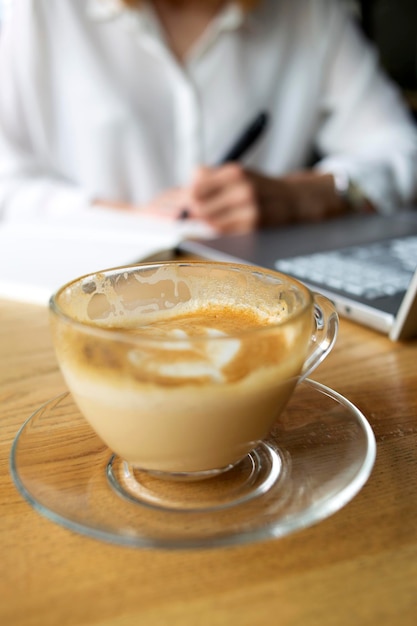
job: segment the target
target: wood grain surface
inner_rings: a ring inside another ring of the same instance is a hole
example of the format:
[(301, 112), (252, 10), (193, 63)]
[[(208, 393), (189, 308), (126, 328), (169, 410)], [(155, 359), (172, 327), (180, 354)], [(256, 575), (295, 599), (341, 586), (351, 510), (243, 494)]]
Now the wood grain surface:
[(0, 300), (0, 422), (1, 504), (0, 525), (1, 557), (0, 590), (0, 625), (5, 626), (98, 626), (173, 625), (196, 626), (265, 625), (324, 626), (379, 625), (414, 626), (417, 622), (417, 343), (397, 344), (374, 332), (342, 320), (336, 348), (312, 377), (340, 392), (360, 408), (368, 419), (377, 438), (377, 459), (371, 477), (359, 494), (343, 509), (321, 523), (287, 537), (239, 547), (201, 550), (173, 551), (125, 548), (91, 539), (56, 525), (36, 512), (17, 492), (9, 472), (10, 447), (20, 425), (44, 402), (66, 390), (55, 359), (49, 331), (47, 309)]

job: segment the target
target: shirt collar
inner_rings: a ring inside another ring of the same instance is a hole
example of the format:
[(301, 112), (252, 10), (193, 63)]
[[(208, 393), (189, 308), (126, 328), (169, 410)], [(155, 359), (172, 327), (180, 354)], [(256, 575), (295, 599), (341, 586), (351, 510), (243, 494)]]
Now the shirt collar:
[[(143, 45), (160, 52), (161, 48), (161, 42), (165, 42), (165, 36), (151, 4), (145, 1), (138, 11), (129, 8), (120, 0), (87, 0), (86, 8), (88, 16), (94, 21), (103, 22), (116, 19), (120, 20), (126, 29), (135, 34), (140, 34)], [(257, 18), (252, 12), (247, 14), (237, 2), (230, 1), (223, 9), (215, 19), (205, 34), (196, 45), (194, 51), (194, 57), (200, 57), (211, 44), (222, 31), (235, 30), (246, 27), (256, 26)], [(162, 43), (163, 50), (166, 44)]]
[(119, 0), (88, 0), (86, 7), (88, 16), (92, 19), (99, 21), (112, 19), (116, 17), (125, 10), (125, 5)]
[(148, 38), (152, 38), (156, 35), (161, 39), (161, 32), (159, 24), (155, 18), (153, 11), (149, 4), (145, 1), (139, 10), (134, 10), (128, 7), (120, 0), (88, 0), (87, 5), (87, 15), (94, 21), (101, 22), (110, 21), (116, 19), (121, 19), (124, 27), (133, 32), (140, 33)]
[(244, 22), (246, 15), (241, 6), (234, 2), (231, 2), (226, 5), (220, 13), (217, 18), (217, 24), (219, 29), (224, 30), (233, 30), (239, 28)]
[[(119, 16), (124, 12), (131, 10), (120, 0), (88, 0), (87, 5), (87, 13), (91, 19), (99, 21), (111, 20)], [(247, 18), (253, 18), (252, 14), (248, 16), (239, 4), (235, 2), (230, 2), (224, 8), (217, 18), (218, 28), (224, 30), (233, 30), (240, 27), (244, 23)], [(146, 14), (146, 2), (144, 8), (135, 12), (141, 14)]]

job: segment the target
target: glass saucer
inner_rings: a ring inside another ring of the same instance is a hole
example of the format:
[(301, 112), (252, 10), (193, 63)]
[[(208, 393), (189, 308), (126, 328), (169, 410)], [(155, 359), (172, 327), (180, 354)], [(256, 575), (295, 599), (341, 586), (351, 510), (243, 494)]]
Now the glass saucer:
[(119, 544), (141, 547), (182, 548), (224, 546), (280, 537), (323, 520), (347, 504), (365, 484), (372, 470), (376, 453), (375, 437), (365, 417), (352, 403), (336, 392), (312, 380), (305, 380), (299, 386), (268, 439), (231, 470), (217, 477), (190, 483), (165, 481), (128, 467), (122, 460), (114, 456), (95, 434), (79, 412), (68, 392), (42, 405), (23, 425), (16, 436), (11, 453), (11, 472), (18, 490), (35, 509), (53, 521), (91, 537)]

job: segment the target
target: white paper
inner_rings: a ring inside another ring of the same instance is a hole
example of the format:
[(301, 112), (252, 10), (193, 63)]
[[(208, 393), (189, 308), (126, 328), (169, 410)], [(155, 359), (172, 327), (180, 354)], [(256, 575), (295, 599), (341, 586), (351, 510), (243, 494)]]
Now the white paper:
[(96, 228), (93, 224), (83, 223), (83, 227), (38, 224), (8, 223), (0, 225), (0, 298), (46, 305), (52, 293), (66, 282), (88, 273), (121, 265), (129, 264), (145, 260), (152, 256), (172, 250), (184, 239), (191, 236), (208, 237), (214, 234), (205, 224), (190, 221), (173, 223), (155, 218), (140, 217), (135, 220), (135, 228), (127, 228), (125, 223), (104, 224), (102, 228)]

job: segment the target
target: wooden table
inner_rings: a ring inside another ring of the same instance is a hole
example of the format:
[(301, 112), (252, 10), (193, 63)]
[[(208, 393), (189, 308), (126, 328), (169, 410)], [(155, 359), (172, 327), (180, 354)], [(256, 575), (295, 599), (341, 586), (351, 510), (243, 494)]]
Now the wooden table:
[(63, 626), (70, 625), (120, 626), (153, 625), (216, 626), (278, 624), (308, 626), (381, 625), (416, 626), (417, 614), (417, 343), (393, 344), (383, 336), (343, 320), (334, 353), (316, 370), (314, 378), (344, 394), (364, 412), (374, 429), (378, 447), (377, 460), (369, 481), (356, 497), (339, 512), (319, 524), (282, 539), (238, 547), (207, 550), (171, 551), (127, 548), (108, 544), (77, 534), (55, 524), (35, 512), (14, 488), (8, 467), (11, 443), (20, 425), (42, 403), (65, 390), (52, 349), (46, 308), (0, 301), (0, 343), (1, 505), (0, 528), (1, 543), (0, 624), (4, 626)]

